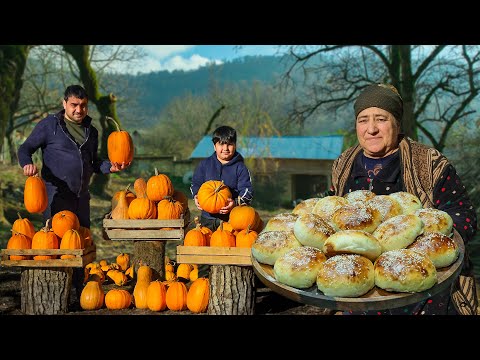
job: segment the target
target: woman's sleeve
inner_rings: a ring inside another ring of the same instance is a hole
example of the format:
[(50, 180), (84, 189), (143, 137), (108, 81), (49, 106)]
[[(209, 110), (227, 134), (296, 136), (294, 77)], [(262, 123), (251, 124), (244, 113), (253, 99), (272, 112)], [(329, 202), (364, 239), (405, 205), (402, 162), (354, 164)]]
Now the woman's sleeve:
[(454, 227), (462, 237), (465, 243), (471, 240), (475, 235), (477, 227), (477, 219), (475, 209), (469, 198), (467, 191), (456, 171), (452, 165), (449, 165), (435, 187), (433, 197), (434, 204), (437, 209), (447, 212), (452, 218)]

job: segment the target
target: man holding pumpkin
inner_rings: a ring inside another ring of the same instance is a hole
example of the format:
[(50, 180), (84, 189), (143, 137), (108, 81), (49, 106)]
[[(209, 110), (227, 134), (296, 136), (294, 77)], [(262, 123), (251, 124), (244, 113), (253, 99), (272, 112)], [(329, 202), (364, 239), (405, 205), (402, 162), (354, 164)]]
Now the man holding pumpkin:
[[(196, 205), (199, 210), (202, 210), (201, 217), (201, 224), (209, 228), (213, 231), (217, 229), (221, 221), (228, 221), (230, 212), (235, 206), (241, 203), (249, 205), (253, 198), (253, 190), (250, 173), (244, 162), (243, 156), (236, 151), (236, 143), (237, 137), (236, 130), (229, 126), (219, 126), (213, 133), (212, 139), (214, 150), (211, 156), (201, 161), (198, 165), (194, 172), (190, 189)], [(203, 210), (198, 200), (198, 193), (201, 186), (209, 180), (213, 180), (222, 181), (229, 189), (232, 195), (230, 199), (227, 199), (227, 204), (216, 213), (211, 213)]]
[(70, 210), (76, 214), (81, 226), (90, 228), (90, 194), (88, 190), (91, 177), (94, 172), (106, 174), (120, 171), (126, 168), (131, 163), (114, 163), (98, 158), (98, 131), (92, 124), (92, 118), (88, 116), (88, 95), (83, 87), (79, 85), (69, 85), (64, 92), (63, 110), (55, 114), (50, 114), (39, 122), (25, 141), (18, 149), (19, 164), (23, 169), (24, 175), (31, 176), (37, 174), (38, 170), (32, 159), (33, 154), (37, 149), (42, 148), (42, 177), (45, 181), (48, 197), (48, 205), (43, 214), (44, 222), (61, 210)]

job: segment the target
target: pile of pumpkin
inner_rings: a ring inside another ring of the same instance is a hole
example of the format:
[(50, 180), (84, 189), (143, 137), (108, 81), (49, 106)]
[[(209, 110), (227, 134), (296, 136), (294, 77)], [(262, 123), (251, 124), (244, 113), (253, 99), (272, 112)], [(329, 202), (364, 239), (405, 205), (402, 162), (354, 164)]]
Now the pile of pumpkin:
[[(110, 310), (127, 309), (133, 306), (138, 309), (148, 309), (156, 312), (168, 309), (175, 311), (189, 310), (194, 313), (206, 312), (209, 299), (209, 279), (198, 277), (198, 267), (187, 264), (180, 264), (177, 269), (177, 275), (175, 275), (174, 264), (166, 257), (165, 271), (166, 275), (171, 280), (161, 281), (152, 279), (153, 273), (150, 267), (140, 263), (136, 275), (136, 283), (132, 294), (125, 289), (117, 288), (111, 289), (105, 294), (102, 285), (105, 280), (105, 275), (113, 280), (115, 284), (121, 286), (125, 284), (127, 277), (134, 278), (134, 266), (129, 264), (130, 258), (128, 254), (124, 253), (117, 256), (116, 263), (102, 265), (94, 263), (88, 264), (85, 268), (85, 280), (86, 284), (82, 291), (80, 298), (80, 307), (85, 310), (98, 310), (104, 306)], [(187, 289), (186, 281), (191, 281)], [(167, 275), (173, 272), (173, 276)]]
[[(7, 249), (83, 249), (93, 245), (92, 235), (90, 229), (79, 225), (78, 217), (72, 212), (68, 210), (63, 210), (56, 213), (52, 218), (47, 220), (46, 224), (37, 232), (32, 223), (28, 218), (24, 218), (18, 213), (19, 218), (12, 224), (12, 235), (7, 243)], [(58, 257), (57, 255), (35, 255), (32, 260), (43, 260), (54, 259)], [(31, 260), (32, 257), (27, 255), (10, 255), (10, 260)], [(61, 259), (75, 258), (74, 255), (65, 254), (60, 256)]]
[(180, 219), (183, 215), (185, 218), (188, 211), (188, 197), (182, 192), (174, 189), (171, 180), (167, 175), (159, 173), (156, 167), (155, 172), (146, 182), (142, 177), (136, 179), (133, 185), (134, 192), (130, 191), (130, 184), (123, 190), (116, 192), (112, 198), (112, 207), (111, 218), (116, 220), (123, 219)]

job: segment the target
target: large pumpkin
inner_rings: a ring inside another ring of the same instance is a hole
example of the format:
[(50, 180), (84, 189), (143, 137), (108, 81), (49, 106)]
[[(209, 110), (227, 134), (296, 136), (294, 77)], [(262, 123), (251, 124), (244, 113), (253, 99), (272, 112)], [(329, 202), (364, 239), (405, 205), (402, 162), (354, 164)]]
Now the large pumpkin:
[(12, 226), (12, 230), (14, 230), (32, 239), (36, 232), (32, 223), (28, 218), (22, 218), (20, 214), (21, 213), (17, 213), (19, 218), (15, 220)]
[[(49, 223), (50, 219), (48, 219), (45, 226), (40, 231), (36, 232), (32, 239), (32, 243), (31, 248), (34, 249), (59, 249), (59, 240), (57, 236), (49, 227)], [(39, 260), (56, 259), (58, 255), (36, 255), (32, 258), (35, 260)]]
[(199, 203), (202, 209), (210, 213), (219, 213), (220, 209), (227, 205), (227, 199), (231, 199), (232, 195), (230, 189), (225, 185), (223, 181), (212, 180), (208, 180), (202, 184), (197, 193)]
[(208, 278), (198, 278), (192, 283), (188, 291), (187, 296), (187, 305), (188, 309), (194, 313), (198, 313), (205, 312), (208, 306), (210, 290), (209, 289), (209, 282)]
[(96, 310), (100, 309), (103, 305), (105, 296), (104, 292), (100, 283), (96, 281), (88, 281), (81, 293), (80, 300), (80, 305), (82, 309), (87, 310)]
[(29, 176), (26, 180), (24, 190), (24, 202), (26, 210), (31, 213), (42, 213), (47, 208), (48, 204), (48, 198), (45, 184), (43, 180), (37, 174), (33, 176)]
[(112, 310), (129, 308), (132, 303), (132, 296), (127, 290), (121, 289), (110, 289), (105, 296), (105, 304), (108, 309)]
[(246, 229), (249, 225), (252, 229), (256, 223), (257, 219), (257, 214), (254, 208), (248, 205), (243, 204), (233, 208), (230, 213), (229, 219), (229, 223), (232, 225), (235, 230), (240, 231)]
[(152, 311), (161, 311), (166, 309), (166, 288), (162, 281), (157, 280), (150, 282), (147, 291), (147, 307)]
[(132, 139), (128, 132), (120, 129), (119, 124), (112, 117), (105, 117), (115, 123), (117, 129), (116, 131), (112, 131), (108, 137), (107, 141), (108, 157), (111, 162), (114, 163), (122, 164), (122, 162), (126, 163), (130, 163), (133, 159), (134, 153), (134, 147)]
[(167, 175), (159, 173), (157, 168), (155, 168), (155, 174), (149, 178), (147, 182), (147, 186), (146, 190), (147, 196), (150, 200), (157, 201), (163, 200), (164, 196), (173, 196), (174, 189), (171, 180)]
[(128, 208), (128, 217), (131, 219), (157, 219), (157, 207), (155, 202), (146, 197), (138, 198), (133, 200), (130, 204)]
[[(60, 245), (60, 249), (82, 249), (83, 247), (83, 242), (81, 237), (77, 230), (73, 229), (70, 229), (65, 232), (61, 240)], [(65, 254), (60, 256), (61, 259), (64, 259), (75, 258), (75, 255), (67, 254)]]
[[(31, 249), (31, 239), (24, 235), (13, 230), (12, 231), (12, 235), (8, 241), (7, 244), (7, 249)], [(10, 255), (10, 260), (26, 260), (31, 258), (30, 256), (22, 255)]]
[(73, 229), (78, 231), (80, 226), (78, 218), (76, 214), (71, 211), (67, 210), (63, 210), (58, 212), (53, 216), (52, 221), (52, 228), (55, 233), (59, 238), (63, 238), (63, 236), (67, 230)]
[(187, 308), (187, 290), (186, 286), (183, 282), (177, 281), (172, 281), (169, 286), (166, 292), (166, 304), (169, 309), (175, 311), (179, 311), (183, 310)]

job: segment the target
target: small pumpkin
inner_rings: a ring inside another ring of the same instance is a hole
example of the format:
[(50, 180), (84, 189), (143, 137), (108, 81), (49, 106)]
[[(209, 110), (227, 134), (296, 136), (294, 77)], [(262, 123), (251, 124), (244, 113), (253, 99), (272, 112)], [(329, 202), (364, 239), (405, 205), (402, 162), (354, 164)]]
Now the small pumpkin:
[(200, 229), (205, 236), (206, 242), (206, 246), (210, 246), (210, 239), (213, 232), (211, 229), (205, 226), (201, 225), (198, 215), (194, 218), (194, 222), (196, 226), (200, 225)]
[(178, 281), (170, 282), (169, 286), (166, 292), (166, 304), (169, 309), (175, 311), (179, 311), (187, 309), (187, 290), (186, 285), (182, 282)]
[(137, 282), (144, 281), (148, 282), (149, 283), (152, 281), (153, 273), (152, 269), (149, 266), (141, 264), (138, 269), (137, 272)]
[[(12, 230), (12, 235), (8, 241), (7, 244), (7, 249), (31, 249), (31, 239), (24, 235), (14, 230)], [(23, 255), (10, 255), (9, 258), (11, 260), (27, 260), (31, 258), (31, 256)]]
[(158, 201), (162, 200), (166, 196), (172, 196), (174, 189), (171, 180), (167, 175), (159, 173), (157, 168), (155, 168), (155, 174), (148, 179), (146, 193), (149, 199), (154, 201)]
[(157, 218), (165, 220), (174, 219), (180, 219), (183, 212), (183, 208), (182, 204), (174, 199), (170, 196), (166, 196), (163, 200), (159, 201), (157, 207)]
[(147, 305), (150, 310), (155, 311), (161, 311), (166, 309), (166, 288), (163, 282), (157, 280), (150, 282), (147, 291)]
[(177, 278), (182, 278), (188, 280), (190, 275), (190, 273), (193, 268), (194, 267), (190, 264), (183, 263), (178, 265), (176, 274)]
[(105, 296), (104, 292), (100, 283), (96, 281), (88, 281), (81, 293), (80, 300), (80, 305), (82, 309), (87, 310), (96, 310), (100, 309), (103, 305)]
[(31, 176), (27, 177), (24, 188), (24, 202), (26, 210), (31, 213), (42, 213), (47, 208), (48, 204), (48, 197), (45, 184), (42, 178), (38, 174)]
[(137, 178), (134, 183), (134, 190), (137, 198), (138, 197), (146, 197), (147, 195), (146, 193), (147, 185), (146, 181), (143, 178), (139, 177), (141, 178)]
[(120, 268), (122, 271), (126, 271), (129, 266), (130, 261), (130, 257), (128, 253), (120, 253), (116, 258), (116, 262), (120, 267)]
[[(80, 235), (77, 230), (73, 229), (68, 229), (64, 234), (60, 242), (60, 249), (82, 249), (83, 247), (82, 241)], [(63, 259), (75, 258), (75, 255), (68, 254), (64, 254), (59, 257)]]
[(213, 247), (235, 247), (236, 238), (235, 237), (231, 232), (223, 229), (223, 226), (224, 222), (221, 222), (219, 227), (212, 234), (210, 240), (210, 246)]
[(250, 225), (245, 229), (240, 231), (236, 236), (236, 247), (251, 248), (253, 243), (254, 243), (258, 236), (258, 234), (256, 231), (250, 230)]
[(55, 233), (59, 238), (63, 238), (63, 236), (67, 230), (73, 229), (78, 231), (80, 226), (79, 220), (76, 214), (71, 211), (67, 210), (63, 210), (58, 212), (53, 216), (52, 221), (52, 228)]
[(31, 239), (32, 239), (36, 232), (32, 223), (28, 218), (22, 218), (20, 213), (18, 212), (17, 211), (18, 218), (14, 222), (12, 226), (12, 230), (14, 230), (20, 233), (25, 235)]
[(184, 241), (184, 246), (206, 246), (206, 237), (204, 233), (202, 232), (200, 223), (199, 225), (198, 223), (195, 228), (190, 230), (185, 234)]
[(105, 304), (108, 309), (112, 310), (129, 308), (132, 303), (132, 296), (127, 290), (121, 289), (110, 289), (105, 296)]
[[(34, 249), (59, 249), (59, 240), (57, 236), (49, 227), (49, 223), (50, 219), (48, 219), (45, 226), (33, 236), (31, 248)], [(58, 255), (36, 255), (32, 257), (35, 260), (39, 260), (56, 259)]]
[(252, 228), (256, 224), (257, 218), (257, 214), (254, 208), (250, 206), (245, 204), (240, 205), (235, 207), (230, 211), (229, 222), (235, 230), (240, 231), (246, 229), (248, 225)]
[(106, 119), (112, 121), (116, 125), (117, 130), (110, 133), (107, 140), (107, 145), (108, 157), (111, 162), (120, 164), (125, 163), (129, 163), (133, 160), (134, 152), (134, 147), (132, 139), (130, 135), (127, 131), (121, 130), (119, 125), (117, 121), (111, 117), (107, 116), (106, 115)]

